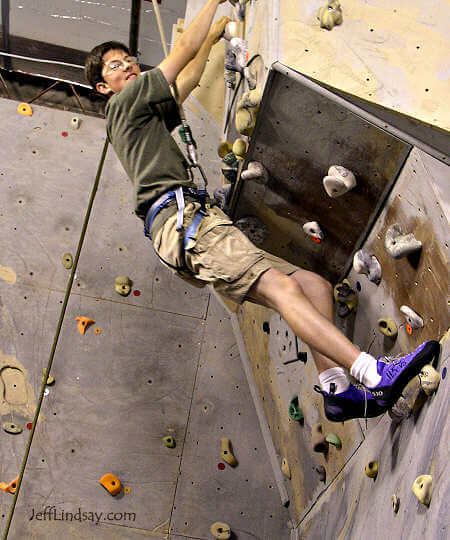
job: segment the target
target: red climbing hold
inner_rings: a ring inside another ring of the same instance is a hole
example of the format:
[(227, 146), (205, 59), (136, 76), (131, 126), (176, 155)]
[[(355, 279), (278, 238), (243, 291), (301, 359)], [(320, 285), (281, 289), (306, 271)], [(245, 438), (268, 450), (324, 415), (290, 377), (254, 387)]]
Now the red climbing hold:
[(134, 296), (140, 296), (140, 294), (141, 294), (139, 290), (134, 290), (133, 292)]
[(33, 425), (31, 422), (26, 424), (27, 429), (31, 430)]
[(225, 465), (223, 463), (219, 463), (218, 465), (218, 469), (220, 470), (224, 470), (225, 469)]
[(68, 137), (68, 132), (65, 132), (65, 131), (60, 134), (64, 137)]
[(320, 241), (322, 240), (318, 237), (316, 237), (312, 236), (311, 238), (313, 242), (318, 243), (322, 242)]
[(409, 335), (412, 335), (413, 331), (413, 329), (411, 325), (410, 324), (406, 324), (406, 330)]

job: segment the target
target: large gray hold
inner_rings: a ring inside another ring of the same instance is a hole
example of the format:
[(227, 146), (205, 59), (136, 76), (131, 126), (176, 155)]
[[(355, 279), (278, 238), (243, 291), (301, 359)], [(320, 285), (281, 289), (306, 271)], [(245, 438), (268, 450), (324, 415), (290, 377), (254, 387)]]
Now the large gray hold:
[(416, 239), (412, 233), (404, 234), (400, 225), (396, 223), (389, 227), (385, 236), (385, 248), (389, 255), (395, 259), (400, 259), (418, 251), (422, 249), (422, 243)]

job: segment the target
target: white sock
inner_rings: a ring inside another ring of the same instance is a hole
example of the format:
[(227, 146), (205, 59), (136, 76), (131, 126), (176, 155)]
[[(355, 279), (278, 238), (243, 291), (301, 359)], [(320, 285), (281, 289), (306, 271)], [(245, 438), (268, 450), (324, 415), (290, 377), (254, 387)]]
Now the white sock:
[(381, 376), (377, 373), (377, 363), (376, 359), (372, 356), (362, 351), (352, 365), (350, 369), (350, 374), (366, 386), (371, 388), (375, 387), (381, 380)]
[(334, 393), (338, 394), (343, 392), (349, 388), (350, 382), (344, 368), (340, 367), (330, 368), (319, 374), (319, 381), (322, 389), (330, 394), (330, 384), (333, 383), (336, 385), (335, 391)]

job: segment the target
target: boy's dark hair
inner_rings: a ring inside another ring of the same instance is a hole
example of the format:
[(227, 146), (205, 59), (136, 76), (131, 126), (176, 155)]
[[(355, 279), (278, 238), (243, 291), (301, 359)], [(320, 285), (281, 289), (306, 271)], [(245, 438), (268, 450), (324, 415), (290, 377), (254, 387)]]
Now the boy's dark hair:
[(110, 41), (101, 44), (92, 49), (88, 54), (85, 61), (85, 76), (89, 83), (90, 83), (94, 90), (96, 89), (96, 84), (100, 82), (104, 82), (102, 75), (103, 63), (103, 56), (111, 50), (123, 50), (128, 55), (130, 55), (130, 51), (126, 45), (122, 43), (114, 41)]

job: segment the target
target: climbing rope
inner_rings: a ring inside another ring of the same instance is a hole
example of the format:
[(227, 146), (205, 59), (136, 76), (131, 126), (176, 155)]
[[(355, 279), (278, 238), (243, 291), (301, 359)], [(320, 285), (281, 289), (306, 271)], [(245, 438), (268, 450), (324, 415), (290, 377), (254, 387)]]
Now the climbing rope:
[(106, 139), (96, 176), (91, 193), (83, 224), (71, 273), (66, 289), (65, 296), (58, 323), (48, 363), (44, 373), (38, 402), (32, 424), (31, 432), (29, 436), (18, 479), (16, 489), (8, 517), (7, 523), (1, 540), (6, 540), (7, 538), (15, 508), (28, 458), (38, 419), (40, 412), (47, 381), (49, 376), (53, 361), (64, 317), (79, 259), (96, 193), (98, 188), (100, 178), (106, 156), (109, 143), (108, 139)]

